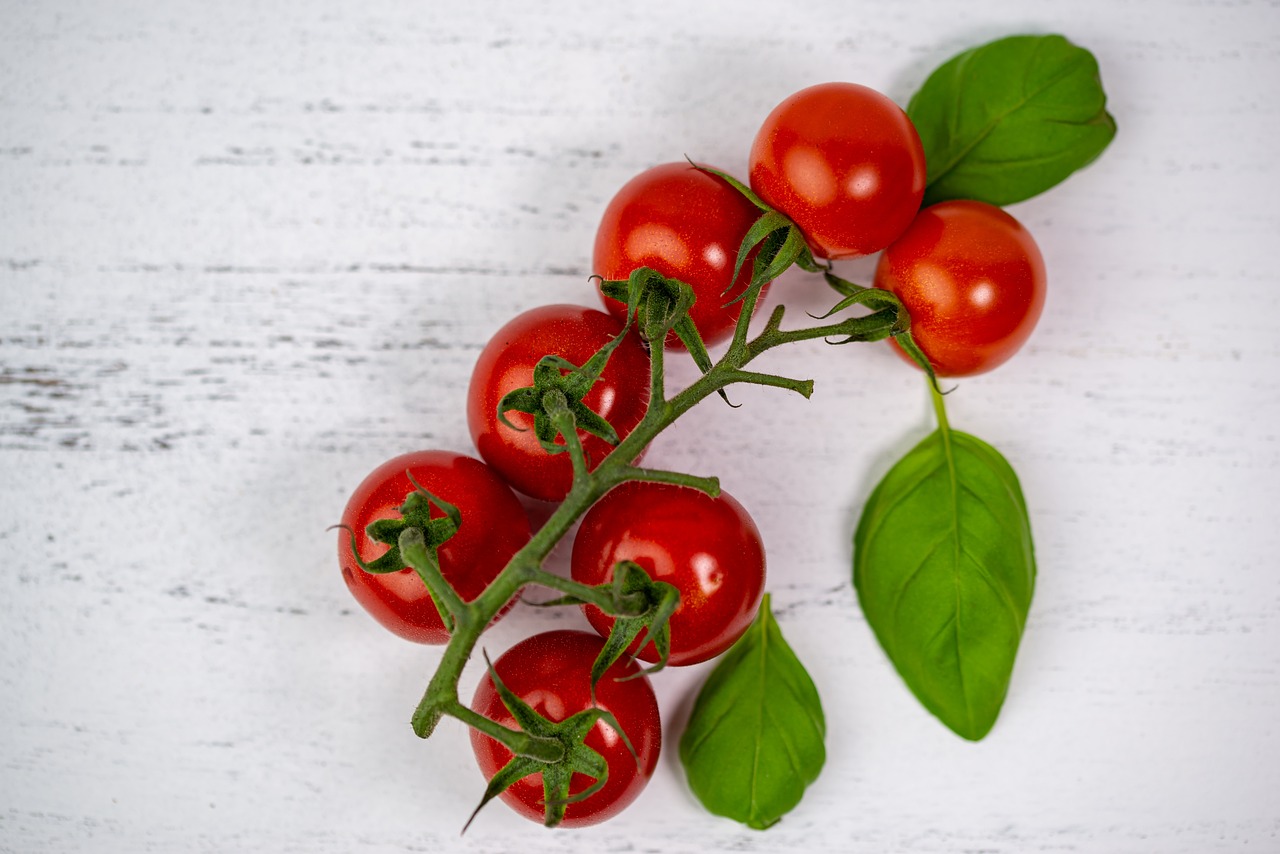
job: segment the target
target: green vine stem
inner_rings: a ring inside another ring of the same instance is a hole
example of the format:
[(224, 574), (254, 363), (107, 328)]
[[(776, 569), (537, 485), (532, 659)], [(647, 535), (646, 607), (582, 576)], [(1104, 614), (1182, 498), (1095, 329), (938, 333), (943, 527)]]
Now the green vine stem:
[[(665, 334), (650, 337), (651, 398), (643, 419), (594, 470), (588, 470), (571, 413), (562, 394), (549, 393), (543, 403), (564, 439), (573, 463), (574, 477), (570, 491), (556, 510), (480, 596), (468, 603), (439, 589), (432, 591), (451, 617), (455, 628), (411, 721), (419, 737), (428, 738), (445, 715), (490, 734), (512, 747), (516, 731), (481, 721), (458, 700), (458, 682), (485, 626), (528, 585), (544, 586), (591, 601), (599, 598), (591, 590), (541, 569), (544, 560), (591, 505), (616, 486), (629, 481), (650, 481), (688, 486), (715, 496), (720, 491), (717, 478), (638, 467), (631, 463), (668, 426), (702, 400), (735, 383), (748, 383), (790, 390), (809, 398), (813, 382), (746, 370), (745, 366), (768, 350), (787, 344), (818, 339), (849, 341), (881, 340), (901, 329), (898, 306), (824, 325), (790, 330), (781, 329), (784, 307), (776, 306), (762, 332), (748, 341), (748, 326), (763, 284), (754, 282), (743, 299), (742, 315), (725, 355), (685, 389), (666, 399), (663, 358)], [(434, 588), (444, 581), (421, 550), (409, 549), (404, 558)], [(543, 750), (542, 746), (518, 742), (524, 751)]]
[(944, 397), (944, 393), (939, 390), (936, 383), (930, 383), (929, 385), (934, 412), (938, 423), (938, 428), (944, 436), (949, 436), (950, 432), (949, 421), (947, 415)]

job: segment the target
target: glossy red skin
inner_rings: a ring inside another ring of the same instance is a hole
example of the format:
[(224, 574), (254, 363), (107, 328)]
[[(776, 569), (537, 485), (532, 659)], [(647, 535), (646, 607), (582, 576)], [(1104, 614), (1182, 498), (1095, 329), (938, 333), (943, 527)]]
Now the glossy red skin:
[[(616, 815), (637, 798), (654, 772), (661, 747), (661, 727), (658, 705), (649, 681), (632, 660), (615, 662), (596, 686), (596, 705), (613, 714), (636, 752), (634, 757), (612, 728), (600, 721), (586, 737), (585, 743), (600, 753), (608, 764), (608, 780), (603, 788), (586, 799), (568, 805), (560, 827), (579, 827), (599, 823)], [(514, 645), (493, 664), (503, 683), (548, 720), (561, 721), (591, 707), (590, 669), (604, 642), (588, 632), (559, 630), (537, 634)], [(540, 823), (544, 821), (544, 790), (541, 773), (523, 778), (499, 796), (522, 815)], [(473, 729), (470, 740), (480, 768), (487, 781), (510, 760), (512, 753), (499, 742)], [(514, 727), (514, 722), (487, 674), (478, 685), (470, 708), (492, 720)], [(594, 783), (587, 775), (575, 775), (569, 794), (576, 794)]]
[[(572, 484), (572, 464), (568, 453), (550, 454), (541, 447), (533, 430), (533, 418), (521, 412), (509, 412), (506, 419), (523, 430), (517, 431), (498, 422), (497, 406), (508, 392), (532, 385), (534, 366), (547, 354), (559, 355), (580, 366), (620, 332), (623, 323), (604, 312), (573, 305), (551, 305), (535, 308), (514, 318), (492, 336), (474, 367), (467, 399), (467, 418), (471, 435), (480, 456), (517, 490), (533, 498), (548, 501), (562, 501)], [(613, 353), (602, 375), (583, 400), (586, 405), (609, 421), (622, 439), (643, 419), (649, 392), (649, 355), (633, 330)], [(578, 431), (591, 469), (613, 449), (606, 441)]]
[(920, 206), (926, 182), (925, 156), (917, 131), (905, 113), (891, 99), (867, 87), (850, 83), (827, 83), (806, 88), (785, 99), (767, 117), (755, 139), (750, 153), (750, 185), (764, 201), (790, 217), (800, 228), (816, 256), (831, 259), (858, 257), (882, 250), (908, 227)]
[[(444, 451), (420, 451), (393, 458), (372, 471), (356, 489), (343, 512), (342, 521), (355, 535), (356, 549), (367, 564), (386, 552), (390, 546), (368, 539), (364, 529), (375, 520), (400, 517), (398, 509), (415, 488), (406, 471), (427, 491), (458, 507), (463, 521), (457, 532), (437, 549), (442, 573), (466, 602), (475, 599), (502, 570), (512, 555), (527, 543), (531, 535), (528, 518), (517, 496), (490, 468), (472, 457)], [(339, 532), (338, 552), (343, 578), (357, 601), (383, 626), (407, 640), (428, 644), (444, 644), (450, 638), (422, 580), (410, 567), (390, 574), (373, 574), (363, 571), (353, 558), (350, 535), (344, 530)], [(433, 511), (432, 517), (444, 515)]]
[(1028, 340), (1042, 311), (1047, 286), (1044, 260), (1032, 236), (1016, 219), (997, 207), (975, 201), (957, 200), (939, 203), (923, 210), (906, 232), (883, 253), (876, 270), (875, 285), (897, 294), (911, 317), (911, 335), (940, 376), (959, 377), (987, 372), (1009, 359)]
[[(724, 491), (715, 499), (693, 488), (643, 482), (629, 482), (612, 490), (586, 513), (575, 539), (571, 563), (573, 579), (591, 586), (611, 581), (615, 563), (628, 559), (642, 566), (651, 578), (673, 584), (681, 593), (681, 604), (670, 620), (671, 648), (668, 663), (674, 666), (703, 662), (725, 651), (746, 631), (757, 613), (764, 589), (766, 566), (759, 530), (743, 506)], [(592, 605), (582, 609), (595, 630), (606, 637), (614, 620)], [(639, 654), (646, 661), (658, 661), (656, 648), (650, 642)]]
[[(634, 269), (646, 266), (691, 285), (697, 298), (689, 314), (707, 346), (731, 339), (742, 305), (735, 301), (750, 284), (752, 252), (735, 280), (731, 280), (741, 242), (762, 211), (721, 178), (695, 168), (686, 161), (656, 166), (634, 177), (618, 191), (605, 210), (595, 238), (593, 271), (607, 280), (625, 280)], [(624, 321), (627, 306), (600, 294), (609, 313)], [(684, 347), (673, 333), (667, 340), (668, 347)]]

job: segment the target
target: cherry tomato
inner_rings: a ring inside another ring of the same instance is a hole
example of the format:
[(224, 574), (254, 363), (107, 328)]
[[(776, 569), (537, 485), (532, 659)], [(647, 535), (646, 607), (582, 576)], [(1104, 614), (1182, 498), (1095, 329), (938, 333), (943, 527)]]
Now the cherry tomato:
[[(462, 522), (457, 532), (440, 546), (437, 552), (442, 573), (466, 602), (475, 599), (530, 538), (530, 524), (522, 506), (512, 490), (485, 464), (465, 455), (435, 450), (409, 453), (387, 461), (368, 475), (354, 491), (343, 513), (342, 523), (354, 533), (356, 549), (365, 563), (373, 562), (391, 547), (368, 538), (365, 528), (373, 521), (400, 517), (398, 509), (415, 488), (406, 471), (426, 490), (459, 508)], [(343, 529), (338, 538), (339, 562), (344, 580), (357, 601), (384, 627), (408, 640), (430, 644), (445, 644), (450, 637), (422, 579), (411, 567), (387, 574), (373, 574), (362, 570), (353, 557), (350, 534)], [(433, 508), (432, 517), (443, 515)]]
[(1014, 218), (997, 207), (976, 201), (952, 200), (925, 208), (902, 236), (885, 250), (877, 266), (875, 284), (898, 295), (911, 317), (911, 335), (939, 375), (956, 377), (978, 374), (995, 368), (1015, 353), (1029, 337), (1041, 313), (1045, 297), (1046, 275), (1042, 256), (1030, 233)]
[[(742, 306), (736, 300), (750, 283), (752, 254), (743, 265), (736, 281), (730, 282), (741, 242), (761, 211), (727, 182), (684, 161), (656, 166), (633, 178), (618, 191), (605, 210), (594, 244), (594, 272), (608, 280), (626, 279), (634, 269), (645, 266), (691, 285), (697, 298), (689, 314), (708, 346), (731, 338)], [(607, 309), (621, 320), (625, 318), (626, 306), (602, 295)], [(666, 342), (669, 347), (683, 346), (673, 333)]]
[[(498, 421), (498, 404), (509, 391), (533, 385), (534, 366), (545, 355), (559, 355), (579, 367), (620, 332), (622, 322), (603, 312), (573, 305), (553, 305), (536, 308), (521, 314), (497, 331), (483, 350), (474, 369), (467, 399), (467, 417), (471, 435), (481, 457), (517, 490), (533, 498), (550, 501), (562, 500), (572, 485), (572, 464), (568, 453), (550, 454), (541, 446), (533, 430), (533, 417), (511, 410), (505, 416), (519, 431)], [(608, 365), (583, 402), (609, 422), (622, 439), (644, 418), (649, 390), (649, 356), (634, 330), (611, 355)], [(589, 467), (593, 468), (613, 449), (606, 441), (579, 430)]]
[[(608, 765), (608, 778), (603, 788), (586, 799), (568, 804), (561, 827), (578, 827), (599, 823), (617, 814), (640, 795), (656, 767), (661, 745), (661, 727), (658, 704), (650, 684), (633, 660), (620, 660), (610, 667), (596, 686), (595, 706), (612, 713), (635, 751), (635, 756), (609, 724), (598, 722), (585, 738), (585, 744), (600, 753)], [(560, 630), (533, 635), (509, 649), (493, 665), (504, 684), (542, 716), (557, 723), (593, 706), (590, 684), (591, 666), (604, 645), (600, 638), (587, 632)], [(523, 778), (499, 796), (519, 813), (541, 823), (544, 815), (544, 789), (541, 773)], [(513, 756), (505, 746), (474, 728), (471, 732), (472, 747), (485, 779), (492, 778)], [(514, 719), (499, 696), (488, 674), (477, 686), (471, 709), (499, 723), (514, 727)], [(595, 781), (580, 773), (571, 780), (570, 794), (581, 792)]]
[(750, 156), (750, 183), (753, 190), (766, 202), (795, 221), (816, 256), (831, 259), (865, 256), (883, 249), (907, 228), (920, 206), (926, 183), (925, 157), (919, 135), (905, 112), (887, 97), (867, 87), (849, 83), (827, 83), (806, 88), (788, 97), (769, 114), (754, 141)]
[[(716, 499), (692, 488), (645, 482), (628, 482), (610, 491), (586, 513), (576, 536), (570, 565), (574, 580), (594, 586), (611, 580), (614, 564), (625, 559), (636, 562), (654, 579), (675, 585), (681, 594), (681, 604), (670, 619), (670, 665), (687, 665), (707, 660), (726, 650), (743, 634), (755, 617), (762, 597), (765, 578), (765, 557), (758, 528), (742, 506), (724, 491)], [(607, 635), (614, 619), (593, 606), (582, 606), (590, 623), (603, 637)], [(639, 654), (644, 660), (658, 661), (658, 653), (650, 642)]]

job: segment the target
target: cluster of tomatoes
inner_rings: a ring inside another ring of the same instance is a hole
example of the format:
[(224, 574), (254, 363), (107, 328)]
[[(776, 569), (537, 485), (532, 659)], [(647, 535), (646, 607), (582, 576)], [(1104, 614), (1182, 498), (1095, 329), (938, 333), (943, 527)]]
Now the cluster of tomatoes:
[[(751, 198), (720, 176), (684, 161), (653, 167), (624, 185), (605, 210), (594, 245), (594, 273), (603, 280), (622, 280), (642, 266), (689, 284), (697, 297), (689, 313), (705, 344), (720, 344), (733, 335), (741, 305), (736, 299), (751, 283), (752, 263), (736, 264), (740, 246), (765, 209), (781, 212), (801, 231), (814, 258), (832, 261), (883, 251), (875, 283), (899, 296), (911, 317), (911, 333), (939, 374), (955, 376), (985, 371), (1007, 358), (1028, 336), (1043, 303), (1044, 268), (1030, 235), (1002, 210), (976, 202), (945, 202), (920, 211), (926, 180), (924, 151), (909, 118), (890, 98), (855, 84), (825, 84), (800, 91), (774, 109), (759, 132), (750, 153)], [(507, 394), (532, 385), (535, 365), (550, 353), (580, 367), (623, 330), (627, 306), (601, 295), (604, 311), (569, 305), (542, 306), (513, 319), (496, 332), (477, 360), (468, 395), (467, 419), (479, 458), (435, 449), (407, 454), (378, 466), (356, 489), (344, 512), (338, 559), (354, 598), (381, 624), (406, 640), (445, 644), (450, 634), (422, 578), (411, 568), (373, 574), (363, 569), (394, 547), (395, 538), (372, 523), (399, 518), (407, 495), (420, 488), (456, 507), (462, 523), (436, 550), (441, 573), (464, 601), (476, 599), (531, 537), (530, 523), (516, 491), (536, 501), (557, 502), (568, 494), (574, 477), (569, 455), (546, 452), (525, 413), (498, 410)], [(703, 662), (723, 652), (746, 630), (761, 603), (766, 562), (758, 528), (737, 500), (671, 484), (637, 481), (616, 487), (585, 512), (570, 557), (573, 579), (588, 585), (608, 584), (619, 561), (634, 561), (654, 579), (676, 586), (682, 598), (670, 621), (670, 665)], [(615, 619), (589, 604), (583, 608), (591, 632), (553, 630), (513, 646), (492, 665), (505, 687), (552, 721), (594, 706), (612, 712), (630, 746), (601, 722), (585, 741), (608, 762), (607, 784), (587, 798), (569, 803), (562, 825), (592, 824), (614, 814), (637, 796), (656, 765), (661, 738), (658, 708), (648, 680), (631, 656), (616, 662), (593, 690), (589, 674)], [(615, 348), (602, 374), (582, 401), (624, 437), (639, 424), (649, 403), (650, 350), (634, 329)], [(509, 786), (501, 797), (526, 815), (541, 821), (545, 805), (541, 775), (535, 773)], [(474, 729), (471, 742), (486, 778), (498, 773), (512, 757), (505, 745)], [(475, 693), (472, 710), (510, 727), (516, 721), (488, 676)], [(580, 432), (587, 469), (593, 469), (613, 448), (605, 439)], [(657, 661), (654, 645), (631, 649), (640, 660)]]

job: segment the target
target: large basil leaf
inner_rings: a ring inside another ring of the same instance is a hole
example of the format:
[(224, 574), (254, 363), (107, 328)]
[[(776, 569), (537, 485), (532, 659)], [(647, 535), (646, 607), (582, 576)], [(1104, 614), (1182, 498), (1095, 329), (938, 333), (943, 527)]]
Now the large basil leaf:
[(922, 441), (890, 470), (868, 499), (854, 537), (853, 579), (864, 614), (890, 659), (921, 703), (957, 734), (972, 740), (982, 739), (993, 726), (1005, 698), (1034, 588), (1035, 564), (1027, 510), (1016, 475), (1005, 459), (992, 447), (973, 436), (943, 427)]
[(825, 761), (825, 721), (818, 693), (809, 675), (781, 634), (766, 595), (755, 621), (739, 641), (726, 652), (701, 689), (680, 742), (680, 757), (692, 791), (710, 812), (737, 820), (755, 829), (767, 829), (798, 804), (807, 785), (816, 779)]
[(1061, 36), (1012, 36), (963, 52), (940, 66), (910, 100), (907, 110), (920, 135), (926, 155), (928, 181), (924, 204), (955, 198), (973, 199), (1004, 206), (1032, 197), (1052, 187), (1096, 158), (1107, 146), (1116, 133), (1115, 119), (1105, 110), (1106, 100), (1094, 55)]

